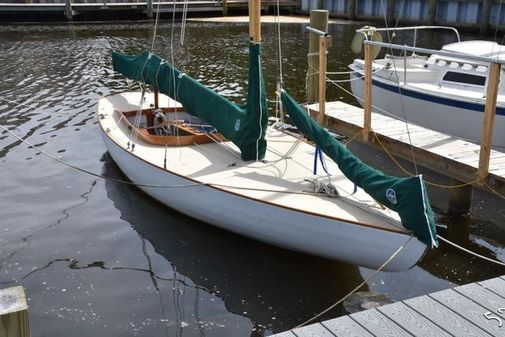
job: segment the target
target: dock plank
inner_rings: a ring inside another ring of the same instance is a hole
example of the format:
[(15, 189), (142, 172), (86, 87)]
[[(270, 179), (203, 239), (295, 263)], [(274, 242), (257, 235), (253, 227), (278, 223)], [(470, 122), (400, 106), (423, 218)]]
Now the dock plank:
[(471, 300), (451, 289), (450, 289), (427, 295), (430, 297), (454, 311), (456, 311), (463, 317), (470, 322), (472, 322), (488, 333), (493, 336), (503, 336), (505, 331), (496, 324), (486, 319), (484, 315), (489, 309), (477, 304)]
[(332, 333), (321, 324), (319, 323), (315, 323), (317, 324), (314, 324), (299, 328), (292, 330), (293, 333), (298, 337), (336, 337)]
[(338, 337), (375, 337), (371, 333), (366, 330), (352, 319), (350, 316), (342, 316), (342, 317), (326, 321), (322, 323), (325, 327)]
[(478, 282), (480, 285), (487, 289), (504, 298), (505, 298), (505, 279), (499, 277), (494, 279)]
[(410, 333), (417, 337), (453, 337), (449, 333), (442, 329), (420, 314), (401, 302), (377, 308), (378, 312), (379, 311)]
[(446, 331), (450, 331), (454, 336), (463, 337), (489, 337), (493, 336), (476, 326), (470, 323), (456, 312), (446, 307), (428, 296), (421, 297), (410, 299), (403, 302), (408, 306), (424, 316)]
[(280, 334), (275, 334), (275, 337), (298, 337), (291, 331), (285, 331), (287, 332), (278, 333)]
[(480, 305), (493, 312), (497, 314), (501, 314), (498, 311), (499, 308), (505, 308), (505, 298), (501, 297), (486, 289), (480, 285), (476, 284), (469, 284), (464, 286), (453, 289), (457, 292), (467, 297)]
[(412, 335), (374, 308), (369, 310), (363, 311), (352, 315), (352, 318), (358, 323), (373, 334), (377, 336), (384, 337), (412, 337)]

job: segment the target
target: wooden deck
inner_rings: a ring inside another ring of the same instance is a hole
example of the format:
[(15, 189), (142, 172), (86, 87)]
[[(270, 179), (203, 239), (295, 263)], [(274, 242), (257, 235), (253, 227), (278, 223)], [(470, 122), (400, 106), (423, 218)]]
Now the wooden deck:
[(271, 336), (272, 337), (351, 337), (386, 337), (390, 336), (401, 337), (501, 337), (505, 336), (505, 276), (470, 284), (387, 305), (296, 329)]
[[(383, 150), (382, 144), (394, 155), (412, 161), (412, 151), (414, 153), (417, 164), (433, 170), (462, 182), (469, 182), (476, 181), (479, 158), (480, 146), (448, 135), (412, 124), (407, 125), (402, 121), (376, 113), (372, 113), (372, 129), (380, 142), (373, 138), (372, 145)], [(362, 130), (364, 114), (363, 109), (340, 101), (326, 102), (326, 121), (325, 126), (330, 130), (348, 137), (352, 137)], [(491, 150), (489, 175), (482, 181), (487, 185), (502, 194), (505, 194), (505, 152)], [(318, 104), (313, 104), (309, 106), (311, 114), (318, 114)], [(359, 136), (354, 139), (363, 143), (363, 137)], [(484, 187), (480, 181), (476, 186)], [(410, 140), (413, 147), (410, 146)]]

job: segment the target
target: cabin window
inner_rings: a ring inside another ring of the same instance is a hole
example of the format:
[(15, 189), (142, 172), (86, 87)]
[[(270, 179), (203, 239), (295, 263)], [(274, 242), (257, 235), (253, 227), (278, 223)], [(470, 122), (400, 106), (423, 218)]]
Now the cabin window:
[(484, 86), (486, 81), (486, 77), (484, 76), (475, 75), (457, 72), (453, 72), (449, 71), (444, 75), (443, 79), (444, 81), (461, 83), (466, 84), (476, 85), (480, 86)]

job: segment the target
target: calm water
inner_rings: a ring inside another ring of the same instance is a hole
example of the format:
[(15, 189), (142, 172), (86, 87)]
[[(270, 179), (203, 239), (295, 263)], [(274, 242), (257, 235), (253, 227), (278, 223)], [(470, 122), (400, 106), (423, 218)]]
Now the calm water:
[[(0, 139), (0, 287), (24, 285), (29, 298), (32, 336), (261, 336), (291, 328), (320, 311), (344, 295), (370, 274), (370, 270), (282, 250), (221, 231), (171, 211), (132, 187), (110, 182), (78, 172), (56, 162), (1, 131)], [(135, 54), (150, 46), (151, 24), (118, 23), (89, 25), (0, 26), (0, 98), (21, 102), (22, 106), (0, 100), (0, 123), (41, 149), (82, 168), (111, 177), (124, 177), (105, 150), (93, 115), (98, 96), (128, 88), (128, 84), (111, 70), (110, 52), (115, 49)], [(181, 24), (174, 26), (175, 36), (171, 39), (172, 26), (165, 21), (159, 29), (155, 51), (175, 60), (176, 65), (216, 90), (239, 102), (247, 89), (247, 26), (242, 24), (214, 24), (188, 23), (184, 46), (179, 46)], [(468, 282), (505, 274), (505, 270), (475, 259), (443, 245), (439, 250), (431, 252), (414, 269), (399, 273), (382, 273), (367, 287), (398, 300)], [(473, 217), (450, 218), (439, 212), (439, 223), (452, 230), (440, 232), (475, 250), (505, 262), (505, 202), (480, 192), (475, 196)], [(282, 25), (284, 86), (303, 102), (307, 37), (301, 24)], [(355, 26), (332, 25), (335, 46), (330, 53), (330, 70), (342, 72), (354, 57), (349, 48)], [(275, 25), (264, 25), (265, 75), (268, 93), (272, 99), (277, 73)], [(355, 145), (353, 149), (367, 160), (391, 172), (397, 171), (382, 155)], [(444, 208), (448, 197), (445, 191), (431, 190), (435, 206)], [(332, 87), (328, 98), (352, 101), (350, 97)], [(434, 43), (445, 36), (429, 36), (425, 43)], [(326, 317), (341, 315), (340, 307)], [(443, 182), (440, 177), (432, 175), (430, 179)]]

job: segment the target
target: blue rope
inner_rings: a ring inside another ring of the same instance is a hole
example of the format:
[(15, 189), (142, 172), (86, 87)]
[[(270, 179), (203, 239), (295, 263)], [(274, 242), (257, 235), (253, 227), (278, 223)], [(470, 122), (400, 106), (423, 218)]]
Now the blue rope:
[[(316, 175), (317, 173), (317, 167), (318, 157), (322, 167), (326, 174), (330, 175), (330, 174), (327, 168), (323, 157), (323, 153), (321, 149), (322, 148), (316, 147), (315, 152), (313, 170), (313, 174)], [(358, 187), (355, 183), (354, 185), (354, 189), (353, 190), (352, 195), (356, 193), (358, 189)]]
[(321, 149), (322, 148), (316, 147), (315, 152), (314, 162), (313, 169), (313, 174), (316, 175), (317, 173), (317, 167), (318, 157), (322, 167), (326, 174), (330, 175), (328, 170), (325, 164), (323, 157), (323, 153)]

